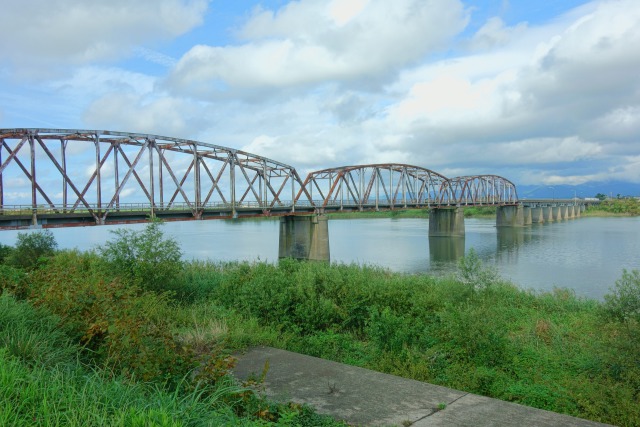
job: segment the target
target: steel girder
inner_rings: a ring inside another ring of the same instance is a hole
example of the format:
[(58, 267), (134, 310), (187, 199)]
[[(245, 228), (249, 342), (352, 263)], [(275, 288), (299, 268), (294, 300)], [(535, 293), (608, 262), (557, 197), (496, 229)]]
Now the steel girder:
[(500, 176), (494, 175), (476, 175), (474, 176), (462, 176), (449, 179), (446, 185), (450, 186), (450, 191), (458, 205), (496, 205), (515, 204), (518, 200), (517, 195), (516, 186), (509, 180)]
[(328, 208), (357, 208), (361, 210), (366, 208), (423, 207), (429, 207), (433, 205), (448, 205), (455, 202), (446, 177), (431, 170), (416, 166), (401, 164), (369, 164), (356, 166), (346, 166), (322, 170), (309, 173), (304, 182), (303, 189), (308, 190), (308, 195), (303, 194), (302, 189), (298, 193), (296, 200), (303, 196), (312, 198), (316, 207), (320, 210)]
[[(311, 200), (296, 170), (292, 166), (236, 149), (190, 140), (147, 134), (91, 130), (26, 128), (22, 129), (0, 129), (0, 209), (7, 211), (4, 182), (12, 180), (30, 188), (29, 202), (24, 205), (34, 211), (42, 209), (55, 213), (89, 212), (98, 224), (103, 223), (109, 212), (144, 205), (152, 211), (181, 208), (190, 210), (195, 218), (200, 218), (204, 210), (210, 207), (228, 208), (235, 215), (237, 209), (248, 207), (260, 209), (267, 216), (274, 207), (295, 209), (291, 201), (299, 188), (298, 199), (311, 205)], [(77, 163), (80, 156), (85, 163), (79, 169)], [(73, 149), (73, 159), (66, 153)]]

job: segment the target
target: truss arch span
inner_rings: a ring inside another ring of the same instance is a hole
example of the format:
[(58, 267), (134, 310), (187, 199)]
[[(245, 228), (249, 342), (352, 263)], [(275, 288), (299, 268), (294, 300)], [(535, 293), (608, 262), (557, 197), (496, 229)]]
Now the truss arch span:
[(515, 204), (518, 200), (516, 186), (509, 180), (503, 177), (496, 175), (473, 175), (469, 176), (461, 176), (449, 179), (446, 185), (450, 186), (449, 192), (459, 205), (496, 205)]
[[(294, 167), (271, 159), (231, 148), (192, 140), (146, 134), (97, 130), (22, 128), (18, 129), (0, 129), (0, 207), (4, 212), (11, 206), (21, 206), (36, 213), (88, 214), (98, 224), (104, 223), (108, 215), (138, 207), (153, 214), (180, 210), (188, 212), (195, 218), (201, 218), (204, 214), (235, 215), (244, 209), (266, 215), (274, 211), (293, 211), (292, 199), (300, 189), (299, 198), (311, 202)], [(6, 192), (7, 181), (13, 181), (12, 187), (21, 186), (21, 191)]]
[[(451, 188), (446, 177), (432, 170), (407, 164), (386, 163), (336, 167), (312, 172), (307, 175), (303, 186), (307, 191), (316, 207), (321, 210), (328, 209), (356, 208), (362, 210), (383, 207), (387, 208), (402, 207), (425, 207), (447, 205), (455, 202)], [(304, 196), (301, 190), (296, 197)]]

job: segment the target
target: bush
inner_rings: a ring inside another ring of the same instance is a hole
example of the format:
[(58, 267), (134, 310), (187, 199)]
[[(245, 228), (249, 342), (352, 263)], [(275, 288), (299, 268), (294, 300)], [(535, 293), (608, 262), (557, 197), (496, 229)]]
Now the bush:
[(13, 247), (0, 243), (0, 264), (4, 264), (4, 263), (8, 262), (9, 259), (14, 249)]
[(160, 228), (161, 222), (153, 221), (148, 224), (143, 231), (135, 231), (128, 229), (119, 229), (111, 232), (117, 237), (98, 249), (102, 256), (111, 266), (114, 271), (118, 271), (126, 277), (135, 281), (146, 289), (159, 290), (165, 290), (182, 270), (181, 251), (177, 242), (170, 238), (165, 238)]
[(487, 289), (492, 285), (501, 280), (495, 268), (488, 267), (484, 265), (473, 248), (471, 248), (466, 256), (462, 257), (458, 263), (458, 270), (457, 279), (470, 287), (475, 291), (479, 291)]
[(625, 269), (621, 278), (617, 280), (614, 286), (609, 294), (605, 295), (605, 311), (613, 318), (622, 321), (634, 320), (640, 323), (640, 271), (634, 269), (630, 272)]
[(15, 249), (9, 256), (9, 263), (14, 266), (30, 270), (34, 269), (43, 258), (52, 256), (57, 248), (57, 243), (53, 235), (50, 230), (45, 230), (27, 233), (18, 233)]
[(144, 291), (122, 279), (111, 279), (103, 270), (103, 265), (96, 255), (79, 253), (75, 251), (63, 251), (50, 260), (46, 268), (39, 269), (30, 276), (32, 302), (37, 306), (43, 307), (60, 317), (64, 325), (79, 343), (90, 352), (96, 363), (108, 366), (116, 372), (122, 372), (124, 376), (137, 378), (143, 380), (174, 381), (183, 376), (192, 368), (195, 361), (190, 351), (179, 346), (172, 333), (168, 318), (169, 294)]
[(21, 299), (26, 297), (26, 283), (25, 279), (26, 275), (23, 271), (7, 265), (0, 264), (0, 296), (6, 291)]

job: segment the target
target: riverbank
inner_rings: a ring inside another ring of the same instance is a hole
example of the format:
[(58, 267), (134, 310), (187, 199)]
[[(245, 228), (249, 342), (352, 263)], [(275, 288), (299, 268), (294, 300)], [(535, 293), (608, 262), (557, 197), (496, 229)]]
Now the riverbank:
[[(34, 386), (33, 396), (3, 419), (29, 421), (47, 411), (61, 418), (71, 409), (84, 412), (92, 400), (113, 399), (102, 394), (122, 386), (151, 400), (112, 401), (108, 416), (148, 417), (195, 424), (183, 405), (198, 407), (197, 415), (252, 425), (337, 425), (305, 408), (294, 405), (275, 405), (249, 393), (243, 384), (232, 384), (226, 374), (234, 362), (228, 356), (251, 345), (268, 345), (592, 420), (621, 425), (640, 424), (640, 403), (637, 393), (640, 383), (639, 317), (625, 305), (640, 288), (640, 277), (629, 274), (621, 278), (622, 291), (612, 293), (604, 303), (577, 297), (567, 289), (544, 293), (526, 292), (499, 278), (494, 271), (483, 266), (474, 253), (463, 259), (456, 274), (446, 277), (394, 273), (378, 268), (284, 260), (277, 264), (180, 262), (180, 249), (153, 224), (142, 232), (122, 231), (94, 254), (73, 251), (25, 252), (16, 257), (16, 249), (0, 248), (0, 280), (5, 308), (0, 311), (0, 351), (3, 375), (10, 369), (16, 384), (32, 375), (61, 377), (45, 395)], [(100, 391), (75, 406), (67, 402), (54, 410), (41, 405), (59, 389), (71, 397), (89, 381)], [(36, 321), (16, 329), (19, 318), (46, 319), (52, 324), (35, 338)], [(21, 401), (20, 389), (7, 389), (0, 401)], [(75, 363), (73, 381), (64, 375), (67, 363)], [(40, 355), (52, 355), (41, 371)], [(28, 258), (34, 263), (16, 264)], [(25, 345), (13, 345), (18, 339)]]
[[(407, 209), (384, 210), (378, 211), (360, 211), (338, 212), (332, 212), (327, 214), (330, 219), (355, 219), (378, 218), (410, 218), (417, 219), (429, 217), (429, 209), (425, 208), (423, 209), (409, 208)], [(495, 217), (496, 213), (496, 207), (486, 206), (480, 207), (464, 207), (464, 217), (483, 218), (488, 218)]]
[(587, 208), (583, 215), (589, 216), (608, 217), (617, 217), (640, 216), (640, 199), (632, 198), (628, 198), (626, 199), (611, 199), (605, 200), (596, 205), (593, 205)]

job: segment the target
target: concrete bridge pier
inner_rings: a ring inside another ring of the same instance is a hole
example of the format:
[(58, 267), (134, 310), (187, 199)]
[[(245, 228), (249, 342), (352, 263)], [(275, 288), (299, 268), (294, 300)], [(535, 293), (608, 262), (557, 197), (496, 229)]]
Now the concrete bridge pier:
[(429, 237), (456, 236), (465, 236), (464, 219), (464, 209), (460, 207), (448, 207), (446, 208), (434, 208), (429, 213)]
[(524, 212), (524, 207), (521, 205), (509, 205), (505, 206), (498, 206), (496, 214), (496, 227), (520, 227), (525, 225)]
[(330, 254), (328, 224), (328, 220), (326, 216), (322, 215), (316, 215), (294, 216), (282, 216), (280, 220), (279, 253), (279, 258), (289, 258), (320, 261), (330, 261)]
[(523, 209), (523, 226), (532, 225), (533, 221), (532, 212), (532, 208), (530, 207), (524, 206)]
[(560, 221), (562, 220), (562, 216), (561, 207), (559, 206), (553, 206), (552, 208), (551, 206), (553, 221)]
[(549, 206), (544, 206), (546, 207), (542, 207), (544, 222), (548, 223), (553, 222), (554, 222), (553, 208)]
[(532, 224), (543, 223), (545, 222), (544, 213), (544, 208), (540, 207), (532, 207), (531, 210), (531, 214)]
[(574, 207), (573, 205), (569, 205), (568, 207), (567, 205), (567, 214), (566, 218), (569, 219), (574, 219)]

